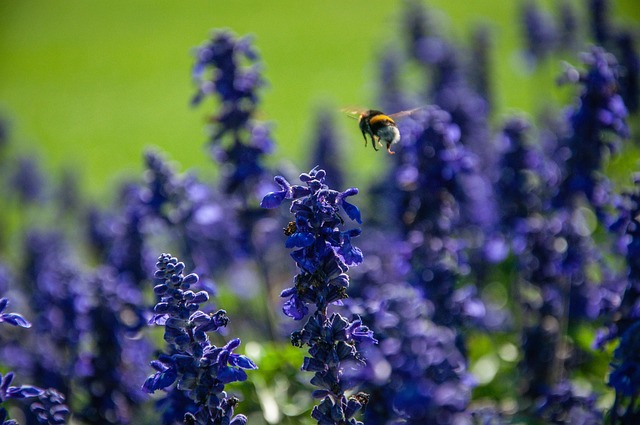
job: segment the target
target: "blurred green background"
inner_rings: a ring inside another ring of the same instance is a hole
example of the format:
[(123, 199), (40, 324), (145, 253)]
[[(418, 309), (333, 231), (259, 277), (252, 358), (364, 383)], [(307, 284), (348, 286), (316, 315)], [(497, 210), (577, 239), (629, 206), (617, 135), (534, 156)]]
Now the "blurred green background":
[[(213, 169), (205, 150), (207, 109), (188, 106), (194, 89), (190, 74), (193, 48), (204, 42), (213, 28), (228, 28), (240, 35), (254, 34), (256, 46), (262, 57), (268, 86), (263, 92), (262, 119), (272, 121), (277, 145), (274, 161), (287, 158), (303, 169), (307, 164), (306, 155), (315, 125), (315, 113), (319, 107), (374, 106), (378, 90), (377, 60), (386, 46), (402, 42), (401, 15), (403, 1), (335, 0), (318, 2), (249, 0), (225, 1), (110, 0), (106, 1), (68, 0), (54, 2), (47, 0), (17, 1), (0, 1), (0, 115), (9, 121), (15, 143), (20, 151), (39, 154), (47, 168), (78, 166), (84, 189), (96, 195), (104, 195), (117, 179), (141, 171), (143, 147), (153, 145), (167, 152), (183, 169), (195, 166), (201, 169)], [(493, 55), (497, 109), (496, 117), (513, 110), (535, 111), (545, 106), (545, 96), (539, 96), (540, 90), (555, 91), (553, 80), (561, 69), (560, 61), (552, 61), (533, 76), (516, 59), (520, 46), (519, 1), (492, 0), (474, 1), (431, 0), (427, 3), (437, 15), (438, 30), (468, 45), (472, 29), (479, 24), (489, 25), (496, 46)], [(338, 119), (349, 167), (356, 180), (375, 171), (386, 157), (371, 150), (363, 150), (361, 137), (352, 120)], [(638, 27), (640, 11), (637, 0), (612, 1), (616, 22)], [(540, 1), (541, 5), (554, 11), (556, 1)], [(588, 1), (572, 1), (583, 7)], [(579, 19), (586, 20), (584, 6)]]

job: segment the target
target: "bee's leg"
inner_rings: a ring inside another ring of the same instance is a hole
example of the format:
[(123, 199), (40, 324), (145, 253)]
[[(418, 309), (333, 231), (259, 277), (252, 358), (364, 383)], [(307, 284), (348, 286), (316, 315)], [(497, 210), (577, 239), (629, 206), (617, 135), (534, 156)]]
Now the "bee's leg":
[(390, 154), (395, 154), (395, 152), (390, 150), (391, 143), (387, 143), (387, 152)]
[[(378, 148), (376, 146), (376, 141), (375, 136), (371, 135), (372, 141), (372, 146), (376, 152), (377, 150), (378, 152)], [(378, 142), (379, 144), (379, 141)]]
[(368, 143), (367, 139), (366, 134), (364, 131), (362, 132), (365, 142), (365, 148), (367, 145), (367, 141)]

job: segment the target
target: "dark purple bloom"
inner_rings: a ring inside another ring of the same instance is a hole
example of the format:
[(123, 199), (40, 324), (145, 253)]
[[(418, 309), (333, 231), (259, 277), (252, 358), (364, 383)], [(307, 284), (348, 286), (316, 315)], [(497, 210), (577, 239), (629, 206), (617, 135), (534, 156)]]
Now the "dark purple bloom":
[(616, 390), (616, 393), (623, 397), (629, 397), (636, 398), (640, 392), (640, 321), (638, 321), (631, 326), (621, 335), (619, 344), (614, 353), (613, 369), (609, 377), (608, 384)]
[(343, 396), (337, 401), (326, 396), (319, 405), (314, 407), (312, 412), (311, 417), (318, 420), (318, 425), (333, 425), (337, 423), (348, 425), (363, 425), (363, 422), (356, 420), (353, 416), (367, 404), (368, 400), (368, 395), (359, 393), (354, 396), (348, 398)]
[(621, 69), (619, 81), (620, 85), (620, 92), (626, 106), (631, 114), (637, 113), (640, 106), (640, 53), (638, 50), (637, 41), (630, 32), (624, 32), (617, 37), (617, 45), (619, 52), (618, 56)]
[(292, 199), (291, 210), (295, 218), (284, 231), (287, 236), (286, 247), (297, 248), (291, 255), (302, 272), (295, 279), (297, 285), (282, 292), (281, 297), (291, 297), (284, 307), (285, 314), (300, 320), (308, 310), (306, 303), (315, 304), (320, 309), (345, 297), (344, 291), (348, 285), (348, 277), (345, 273), (348, 269), (348, 265), (356, 265), (362, 262), (362, 253), (351, 244), (351, 238), (359, 235), (360, 231), (355, 229), (343, 233), (338, 229), (344, 221), (338, 212), (343, 209), (351, 219), (360, 222), (360, 212), (356, 206), (347, 202), (345, 198), (356, 195), (358, 191), (353, 187), (341, 193), (330, 189), (324, 183), (325, 171), (314, 168), (311, 172), (300, 176), (301, 181), (305, 182), (306, 186), (291, 185), (283, 178), (278, 175), (275, 179), (283, 190), (267, 194), (262, 201), (263, 207), (275, 207), (285, 199)]
[(257, 366), (246, 356), (233, 353), (233, 350), (240, 345), (240, 340), (237, 338), (228, 342), (225, 346), (220, 348), (212, 346), (206, 348), (203, 352), (201, 363), (214, 369), (217, 378), (224, 384), (237, 381), (244, 381), (248, 378), (244, 369), (257, 369)]
[(611, 36), (610, 19), (610, 4), (609, 0), (590, 0), (588, 10), (590, 11), (591, 27), (592, 35), (598, 45), (604, 45), (609, 41)]

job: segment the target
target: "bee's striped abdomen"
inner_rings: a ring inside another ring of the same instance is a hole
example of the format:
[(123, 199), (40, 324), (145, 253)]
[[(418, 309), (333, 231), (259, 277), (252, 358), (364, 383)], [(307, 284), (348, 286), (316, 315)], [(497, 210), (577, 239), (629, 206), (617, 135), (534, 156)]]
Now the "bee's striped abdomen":
[(376, 132), (376, 129), (378, 129), (384, 126), (394, 125), (395, 127), (395, 122), (389, 116), (382, 114), (377, 114), (370, 118), (369, 123), (374, 133)]

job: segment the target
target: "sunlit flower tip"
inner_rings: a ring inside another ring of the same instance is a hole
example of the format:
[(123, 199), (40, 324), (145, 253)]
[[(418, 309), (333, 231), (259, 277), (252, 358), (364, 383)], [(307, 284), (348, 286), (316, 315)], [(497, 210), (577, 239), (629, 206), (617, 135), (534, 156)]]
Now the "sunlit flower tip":
[(361, 320), (359, 319), (354, 321), (350, 324), (346, 330), (347, 335), (347, 339), (351, 339), (356, 341), (360, 343), (365, 342), (369, 342), (374, 344), (378, 344), (378, 340), (374, 338), (373, 333), (367, 326), (363, 325)]
[(311, 174), (314, 174), (312, 173), (301, 173), (299, 177), (300, 181), (301, 181), (304, 183), (308, 183), (314, 180), (315, 180), (315, 176)]
[(207, 292), (205, 291), (200, 291), (196, 293), (193, 293), (192, 291), (188, 291), (184, 293), (185, 300), (191, 303), (198, 304), (203, 303), (209, 300), (209, 296)]
[(239, 338), (235, 338), (231, 340), (223, 347), (227, 350), (232, 351), (239, 346), (241, 342)]
[(236, 415), (231, 421), (229, 425), (246, 425), (247, 421), (247, 417), (243, 415), (239, 414), (240, 415)]
[(295, 287), (291, 287), (285, 289), (281, 292), (280, 297), (284, 297), (282, 298), (288, 297), (297, 293), (297, 289)]
[(14, 377), (14, 373), (12, 372), (8, 372), (3, 377), (1, 373), (0, 376), (0, 397), (2, 397), (7, 391)]
[(349, 276), (346, 274), (341, 274), (335, 278), (330, 280), (328, 283), (335, 286), (343, 288), (348, 288), (349, 286)]
[(31, 323), (27, 320), (21, 315), (17, 313), (2, 313), (7, 307), (9, 303), (7, 298), (0, 298), (0, 323), (6, 323), (13, 326), (17, 326), (25, 328), (31, 327)]
[(359, 191), (357, 188), (353, 187), (351, 187), (340, 193), (339, 192), (338, 198), (341, 200), (347, 197), (356, 195), (360, 192)]
[(24, 385), (20, 387), (10, 387), (7, 389), (6, 396), (8, 398), (20, 399), (27, 398), (36, 397), (40, 395), (45, 391), (37, 387), (29, 385)]
[(247, 356), (243, 355), (237, 355), (232, 358), (233, 363), (232, 364), (243, 369), (253, 370), (258, 369), (258, 366), (250, 359)]
[(186, 276), (183, 279), (182, 283), (186, 285), (191, 285), (196, 284), (199, 280), (199, 279), (198, 275), (194, 273), (191, 273)]
[(264, 196), (260, 204), (262, 208), (272, 209), (278, 207), (282, 203), (284, 199), (291, 197), (291, 186), (285, 178), (281, 176), (275, 176), (274, 181), (280, 186), (281, 190), (279, 191), (271, 192)]
[(155, 286), (154, 286), (153, 290), (155, 294), (160, 295), (164, 294), (168, 289), (167, 285), (163, 283), (164, 284), (159, 284)]

